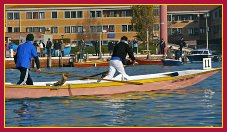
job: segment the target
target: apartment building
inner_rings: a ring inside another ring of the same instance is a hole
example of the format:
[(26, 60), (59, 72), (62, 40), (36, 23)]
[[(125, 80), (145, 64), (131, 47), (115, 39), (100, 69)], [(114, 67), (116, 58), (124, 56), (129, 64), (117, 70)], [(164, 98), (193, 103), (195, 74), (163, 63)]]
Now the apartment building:
[(207, 5), (203, 6), (193, 5), (188, 6), (184, 5), (172, 5), (168, 6), (168, 29), (169, 41), (173, 43), (182, 36), (183, 36), (186, 41), (188, 41), (188, 44), (191, 45), (196, 48), (206, 48), (208, 42), (208, 48), (213, 50), (214, 51), (220, 52), (222, 47), (222, 6), (220, 5)]
[[(82, 39), (88, 42), (88, 41), (103, 40), (104, 44), (106, 44), (108, 40), (112, 40), (116, 41), (120, 39), (121, 36), (126, 35), (129, 39), (133, 39), (136, 35), (131, 24), (132, 13), (131, 6), (127, 5), (86, 5), (17, 5), (11, 6), (11, 5), (6, 8), (6, 19), (5, 25), (6, 37), (14, 36), (12, 39), (20, 39), (25, 37), (25, 34), (29, 33), (40, 34), (35, 39), (43, 39), (45, 35), (54, 39), (69, 38), (72, 43), (77, 42)], [(206, 19), (207, 21), (207, 27), (209, 27), (208, 35), (210, 48), (217, 47), (221, 47), (222, 41), (222, 5), (168, 5), (168, 26), (169, 42), (171, 43), (183, 36), (189, 45), (193, 45), (196, 47), (206, 47)], [(160, 6), (156, 5), (154, 8), (155, 22), (153, 26), (153, 35), (155, 38), (159, 38), (160, 30)], [(210, 14), (205, 19), (206, 14)], [(216, 48), (219, 50), (222, 48)]]
[[(125, 35), (132, 40), (136, 34), (133, 30), (131, 23), (132, 11), (130, 6), (75, 6), (68, 5), (62, 6), (50, 5), (30, 6), (12, 6), (6, 9), (6, 13), (7, 17), (6, 22), (6, 33), (14, 32), (12, 33), (27, 32), (40, 32), (45, 35), (52, 35), (52, 39), (70, 38), (71, 42), (75, 42), (84, 39), (86, 41), (103, 40), (105, 44), (109, 40), (119, 40), (121, 36)], [(19, 39), (18, 37), (14, 39)]]

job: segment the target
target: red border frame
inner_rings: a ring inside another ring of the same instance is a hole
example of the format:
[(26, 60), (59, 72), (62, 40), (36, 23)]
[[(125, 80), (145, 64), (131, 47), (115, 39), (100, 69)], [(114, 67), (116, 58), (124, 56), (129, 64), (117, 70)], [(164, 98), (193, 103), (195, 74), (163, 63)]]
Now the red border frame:
[[(225, 28), (224, 23), (226, 18), (224, 17), (225, 11), (225, 1), (223, 0), (192, 0), (188, 1), (176, 0), (155, 0), (157, 1), (151, 0), (130, 0), (130, 3), (126, 0), (113, 0), (109, 1), (105, 0), (56, 0), (40, 0), (36, 1), (26, 0), (2, 0), (0, 1), (1, 5), (1, 11), (0, 16), (2, 21), (1, 22), (1, 27), (2, 27), (0, 31), (2, 36), (2, 39), (0, 39), (0, 44), (1, 42), (0, 50), (3, 52), (0, 52), (0, 56), (1, 62), (0, 60), (1, 77), (0, 86), (1, 84), (0, 95), (0, 129), (4, 131), (21, 131), (25, 132), (30, 131), (36, 131), (37, 128), (21, 128), (19, 129), (15, 128), (16, 130), (9, 128), (4, 128), (4, 76), (5, 78), (4, 71), (5, 73), (4, 66), (4, 14), (4, 4), (219, 4), (223, 4), (223, 37), (224, 35), (224, 31), (226, 31), (226, 26)], [(225, 104), (224, 106), (225, 98), (225, 93), (224, 86), (225, 88), (224, 79), (224, 60), (223, 62), (223, 74), (222, 72), (223, 78), (223, 110), (223, 128), (165, 128), (167, 129), (161, 128), (117, 128), (117, 131), (128, 131), (132, 132), (137, 131), (169, 131), (179, 132), (184, 131), (204, 131), (208, 132), (213, 131), (217, 132), (218, 131), (224, 131), (226, 124), (225, 126), (224, 118), (225, 120), (224, 114)], [(78, 129), (72, 128), (64, 128), (58, 129), (54, 128), (50, 130), (47, 129), (49, 128), (44, 128), (45, 131), (62, 131), (62, 129), (67, 129), (67, 131), (97, 131), (101, 132), (108, 131), (116, 131), (116, 129), (112, 128), (76, 128)], [(223, 40), (223, 58), (225, 58), (226, 54), (224, 54), (224, 38)], [(194, 129), (192, 130), (189, 129)]]

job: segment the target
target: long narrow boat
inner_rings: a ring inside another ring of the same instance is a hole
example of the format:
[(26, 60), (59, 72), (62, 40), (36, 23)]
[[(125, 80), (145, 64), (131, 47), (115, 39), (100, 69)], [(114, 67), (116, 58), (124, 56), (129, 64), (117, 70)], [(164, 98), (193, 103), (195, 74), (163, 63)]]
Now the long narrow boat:
[(99, 61), (95, 62), (84, 62), (78, 63), (74, 63), (74, 67), (79, 67), (77, 68), (86, 67), (91, 67), (104, 66), (108, 66), (109, 64), (109, 62), (103, 61)]
[[(86, 95), (106, 95), (122, 93), (135, 92), (139, 92), (161, 90), (171, 90), (175, 89), (184, 88), (195, 84), (207, 78), (220, 71), (222, 68), (214, 68), (216, 69), (202, 70), (188, 70), (171, 72), (159, 73), (155, 74), (139, 75), (131, 76), (131, 79), (127, 83), (106, 81), (97, 82), (97, 80), (82, 80), (66, 81), (63, 86), (52, 86), (53, 82), (35, 82), (34, 85), (25, 85), (27, 86), (14, 85), (10, 83), (5, 83), (5, 96), (7, 99), (20, 98), (30, 98), (53, 97), (73, 96)], [(114, 80), (120, 80), (121, 76), (119, 75), (114, 78)], [(135, 82), (142, 83), (142, 85), (135, 85)], [(130, 84), (130, 82), (134, 82), (134, 84)]]

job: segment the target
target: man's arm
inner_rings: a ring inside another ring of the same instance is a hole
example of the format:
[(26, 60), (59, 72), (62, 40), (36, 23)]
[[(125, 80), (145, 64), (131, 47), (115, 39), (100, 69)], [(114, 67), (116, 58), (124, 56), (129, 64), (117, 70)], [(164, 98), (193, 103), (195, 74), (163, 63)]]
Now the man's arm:
[(40, 64), (39, 57), (37, 56), (35, 57), (34, 57), (36, 65), (38, 71), (40, 71)]

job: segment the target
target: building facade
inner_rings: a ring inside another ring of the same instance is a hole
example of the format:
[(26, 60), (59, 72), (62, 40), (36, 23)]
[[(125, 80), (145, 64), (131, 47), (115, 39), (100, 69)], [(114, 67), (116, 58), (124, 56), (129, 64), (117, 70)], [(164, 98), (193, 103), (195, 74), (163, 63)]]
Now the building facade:
[[(40, 32), (44, 35), (52, 35), (52, 39), (70, 38), (71, 42), (76, 42), (82, 39), (85, 39), (85, 41), (89, 41), (102, 40), (106, 42), (109, 40), (113, 40), (117, 41), (124, 35), (131, 39), (133, 39), (136, 34), (133, 30), (131, 23), (132, 11), (130, 6), (63, 6), (65, 7), (57, 6), (40, 6), (36, 7), (32, 6), (31, 7), (27, 6), (23, 7), (13, 6), (10, 8), (6, 9), (6, 33), (33, 32)], [(159, 29), (158, 24), (157, 22), (155, 30), (157, 32)], [(18, 37), (13, 39), (19, 39)]]
[[(114, 6), (100, 5), (93, 6), (71, 5), (18, 5), (16, 6), (9, 6), (6, 10), (6, 19), (5, 25), (6, 37), (10, 37), (10, 34), (18, 34), (18, 37), (13, 39), (20, 39), (25, 37), (21, 35), (21, 33), (42, 33), (37, 39), (43, 39), (45, 35), (54, 39), (69, 38), (71, 43), (76, 43), (83, 38), (86, 42), (98, 40), (103, 40), (104, 45), (110, 40), (118, 41), (123, 34), (132, 40), (136, 35), (136, 33), (133, 29), (131, 22), (132, 14), (131, 6), (127, 5), (118, 5)], [(170, 43), (175, 43), (177, 39), (182, 36), (189, 42), (193, 42), (190, 44), (198, 47), (202, 47), (206, 46), (206, 18), (203, 16), (207, 13), (210, 14), (207, 18), (209, 30), (208, 32), (209, 44), (213, 47), (212, 45), (217, 45), (220, 47), (222, 43), (222, 5), (168, 5), (168, 39)], [(155, 22), (153, 26), (153, 36), (159, 39), (160, 33), (160, 5), (155, 5), (154, 10)]]
[(212, 49), (212, 50), (217, 52), (221, 52), (222, 48), (222, 6), (220, 5), (215, 5), (199, 6), (195, 5), (187, 6), (179, 6), (173, 5), (175, 6), (168, 6), (168, 28), (169, 42), (174, 43), (181, 37), (183, 36), (186, 41), (188, 41), (188, 44), (192, 46), (192, 48), (207, 48)]

